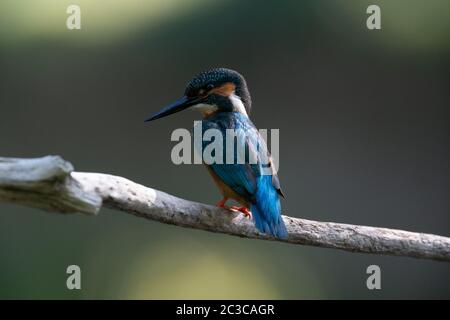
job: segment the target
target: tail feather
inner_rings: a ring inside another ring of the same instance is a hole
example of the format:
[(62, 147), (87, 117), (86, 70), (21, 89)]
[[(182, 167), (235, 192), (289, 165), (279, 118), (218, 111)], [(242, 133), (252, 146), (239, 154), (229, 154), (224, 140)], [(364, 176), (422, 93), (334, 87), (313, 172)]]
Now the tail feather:
[(251, 209), (256, 228), (260, 231), (279, 238), (286, 238), (288, 235), (284, 222), (281, 216), (281, 206), (278, 193), (273, 186), (271, 180), (271, 176), (267, 176), (261, 178), (255, 198), (256, 202), (252, 205)]

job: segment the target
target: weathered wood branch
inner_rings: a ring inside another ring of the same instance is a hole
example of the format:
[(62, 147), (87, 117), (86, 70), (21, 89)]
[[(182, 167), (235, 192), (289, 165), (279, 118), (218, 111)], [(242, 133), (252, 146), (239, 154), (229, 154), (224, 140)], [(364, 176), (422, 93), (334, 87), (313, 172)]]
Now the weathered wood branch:
[(282, 241), (288, 243), (340, 249), (347, 251), (412, 257), (446, 261), (450, 261), (450, 238), (441, 236), (390, 229), (326, 222), (320, 222), (283, 216), (290, 237), (283, 240), (272, 238), (257, 231), (252, 222), (241, 215), (208, 205), (184, 200), (154, 189), (146, 187), (123, 178), (106, 174), (74, 172), (72, 164), (57, 156), (47, 156), (42, 158), (30, 159), (0, 158), (0, 202), (16, 203), (49, 211), (63, 213), (78, 212), (88, 214), (96, 214), (102, 206), (118, 210), (138, 216), (168, 224), (249, 238)]

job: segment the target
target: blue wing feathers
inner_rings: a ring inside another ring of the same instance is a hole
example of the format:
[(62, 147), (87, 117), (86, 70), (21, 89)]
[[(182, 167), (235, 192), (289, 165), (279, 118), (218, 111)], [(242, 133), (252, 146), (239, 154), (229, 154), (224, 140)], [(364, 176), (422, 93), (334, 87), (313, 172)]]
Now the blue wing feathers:
[[(263, 166), (261, 163), (262, 156), (268, 151), (265, 142), (259, 134), (249, 118), (239, 113), (234, 112), (230, 113), (220, 113), (206, 120), (202, 121), (202, 131), (212, 128), (222, 131), (224, 138), (226, 129), (235, 129), (238, 133), (236, 144), (245, 147), (246, 153), (255, 152), (254, 156), (258, 159), (258, 164), (250, 164), (247, 157), (245, 163), (241, 164), (237, 163), (237, 156), (236, 151), (234, 157), (235, 161), (234, 164), (225, 164), (226, 145), (225, 140), (223, 144), (224, 152), (223, 151), (224, 159), (223, 164), (212, 163), (210, 167), (224, 183), (251, 203), (251, 209), (256, 228), (260, 231), (276, 237), (283, 238), (287, 237), (287, 231), (281, 216), (281, 207), (279, 198), (280, 186), (276, 174), (262, 174)], [(255, 141), (261, 147), (257, 151), (249, 145), (249, 141), (255, 145)], [(202, 147), (203, 150), (210, 143), (204, 141)]]

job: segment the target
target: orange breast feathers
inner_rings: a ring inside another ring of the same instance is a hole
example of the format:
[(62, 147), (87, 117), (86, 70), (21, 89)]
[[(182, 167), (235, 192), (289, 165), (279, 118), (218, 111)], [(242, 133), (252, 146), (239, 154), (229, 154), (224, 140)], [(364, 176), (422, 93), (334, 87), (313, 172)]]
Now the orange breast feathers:
[(216, 174), (214, 172), (209, 166), (206, 166), (215, 183), (219, 189), (224, 198), (227, 198), (235, 200), (242, 205), (248, 207), (249, 209), (250, 205), (250, 204), (247, 200), (237, 193), (222, 181), (220, 177)]

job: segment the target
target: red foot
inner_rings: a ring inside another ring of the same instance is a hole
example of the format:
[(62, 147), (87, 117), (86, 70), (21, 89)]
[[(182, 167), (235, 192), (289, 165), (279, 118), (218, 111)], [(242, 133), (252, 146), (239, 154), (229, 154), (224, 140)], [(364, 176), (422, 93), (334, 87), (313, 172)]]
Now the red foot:
[(229, 208), (232, 209), (230, 210), (237, 212), (241, 212), (246, 217), (251, 219), (252, 217), (251, 211), (246, 207), (243, 207), (233, 206)]
[(243, 213), (245, 217), (249, 218), (253, 218), (249, 209), (245, 207), (232, 206), (230, 207), (225, 205), (226, 201), (227, 203), (228, 198), (224, 198), (215, 204), (217, 205), (215, 206), (229, 210), (232, 212), (239, 212)]
[(227, 205), (226, 207), (225, 204), (227, 202), (228, 198), (223, 198), (223, 199), (216, 203), (216, 206), (221, 208), (225, 208), (228, 209)]
[(223, 199), (216, 203), (216, 205), (217, 207), (232, 211), (233, 212), (237, 211), (235, 210), (234, 210), (230, 207), (225, 205), (226, 201), (227, 203), (228, 198), (223, 198)]

